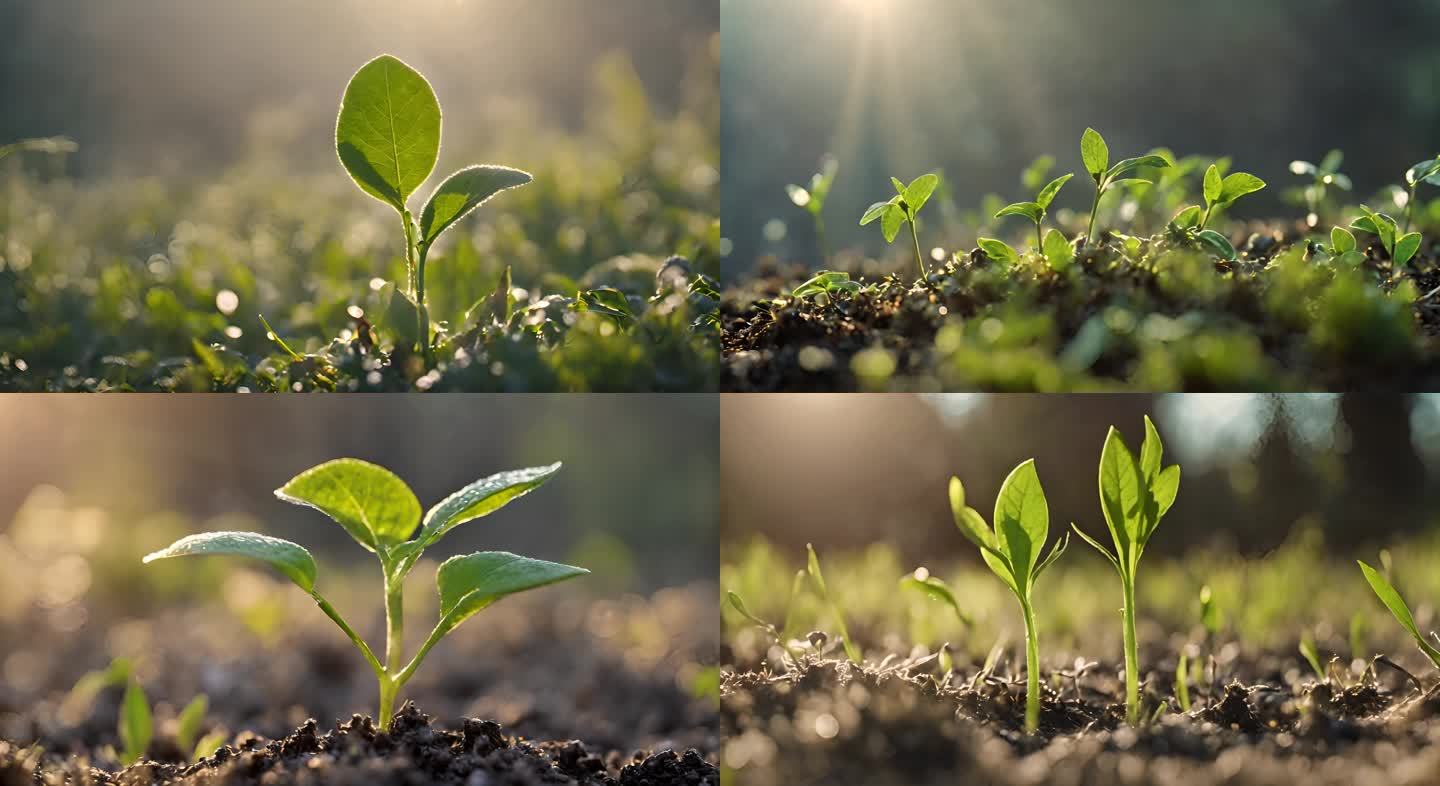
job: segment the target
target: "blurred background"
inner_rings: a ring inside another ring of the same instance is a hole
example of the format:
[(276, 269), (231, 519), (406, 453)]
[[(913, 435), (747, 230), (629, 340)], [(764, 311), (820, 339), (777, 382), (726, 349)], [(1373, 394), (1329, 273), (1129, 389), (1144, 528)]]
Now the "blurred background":
[[(1360, 196), (1399, 181), (1410, 164), (1433, 156), (1440, 133), (1440, 51), (1429, 40), (1440, 19), (1437, 0), (1273, 0), (1261, 3), (1238, 0), (1092, 0), (1081, 4), (1041, 0), (795, 0), (781, 4), (758, 0), (722, 0), (721, 149), (726, 166), (721, 201), (729, 250), (723, 269), (733, 279), (763, 253), (813, 260), (816, 246), (810, 217), (788, 200), (785, 184), (805, 184), (827, 152), (839, 157), (840, 173), (825, 209), (831, 246), (881, 250), (880, 232), (856, 226), (865, 206), (894, 194), (888, 180), (944, 169), (954, 202), (968, 209), (993, 192), (1010, 202), (1034, 197), (1021, 191), (1020, 170), (1044, 153), (1056, 157), (1056, 173), (1080, 170), (1079, 137), (1088, 125), (1105, 135), (1115, 160), (1167, 146), (1179, 155), (1232, 156), (1237, 169), (1257, 174), (1272, 185), (1235, 210), (1240, 216), (1263, 216), (1281, 209), (1284, 189), (1305, 184), (1287, 170), (1293, 158), (1316, 162), (1337, 147)], [(1087, 209), (1089, 196), (1078, 180), (1061, 193), (1057, 208)], [(952, 241), (971, 245), (974, 229)], [(931, 208), (932, 227), (942, 209)]]

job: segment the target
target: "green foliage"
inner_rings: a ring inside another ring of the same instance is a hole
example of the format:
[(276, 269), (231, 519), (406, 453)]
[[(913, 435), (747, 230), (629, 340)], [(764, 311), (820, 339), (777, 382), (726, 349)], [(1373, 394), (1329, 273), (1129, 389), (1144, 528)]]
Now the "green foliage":
[(940, 184), (939, 175), (931, 173), (920, 176), (907, 185), (892, 176), (891, 181), (897, 193), (887, 201), (874, 203), (863, 214), (859, 224), (863, 226), (880, 219), (883, 234), (887, 243), (893, 242), (902, 227), (908, 224), (911, 229), (920, 280), (925, 281), (927, 270), (919, 243), (916, 221), (919, 212), (928, 201)]
[(1308, 630), (1303, 632), (1298, 647), (1299, 651), (1320, 681), (1326, 681), (1326, 674), (1321, 662), (1320, 655), (1312, 634)]
[(1005, 479), (996, 500), (992, 527), (977, 510), (968, 506), (963, 485), (957, 477), (952, 477), (949, 484), (949, 499), (956, 526), (965, 537), (980, 550), (982, 559), (1011, 591), (1019, 602), (1026, 627), (1027, 653), (1027, 681), (1026, 730), (1032, 733), (1038, 729), (1040, 708), (1039, 653), (1032, 602), (1035, 580), (1060, 557), (1068, 546), (1068, 534), (1054, 544), (1050, 552), (1041, 559), (1042, 549), (1049, 532), (1049, 508), (1032, 459), (1019, 464)]
[(1414, 208), (1417, 197), (1418, 186), (1423, 183), (1440, 186), (1440, 156), (1420, 162), (1408, 169), (1405, 175), (1405, 180), (1408, 187), (1408, 197), (1405, 207), (1405, 221), (1402, 233), (1408, 233), (1412, 223)]
[(1177, 701), (1182, 712), (1188, 713), (1192, 707), (1189, 694), (1188, 677), (1189, 663), (1188, 652), (1182, 647), (1177, 660), (1174, 685)]
[(1163, 445), (1153, 422), (1146, 415), (1144, 440), (1138, 458), (1130, 451), (1119, 431), (1112, 426), (1107, 434), (1099, 465), (1099, 489), (1101, 508), (1114, 545), (1113, 551), (1093, 539), (1072, 523), (1073, 530), (1110, 561), (1121, 579), (1124, 604), (1122, 608), (1126, 667), (1127, 720), (1133, 725), (1139, 723), (1138, 660), (1135, 624), (1136, 575), (1140, 559), (1149, 540), (1176, 499), (1180, 478), (1180, 465), (1162, 466)]
[(1397, 221), (1389, 215), (1371, 210), (1368, 206), (1361, 204), (1359, 208), (1363, 215), (1351, 223), (1351, 229), (1367, 232), (1378, 236), (1384, 249), (1390, 254), (1393, 265), (1392, 274), (1398, 276), (1402, 268), (1418, 251), (1423, 238), (1419, 232), (1404, 232)]
[(857, 664), (862, 661), (860, 648), (853, 640), (846, 625), (843, 611), (829, 591), (822, 573), (818, 556), (812, 544), (807, 544), (807, 566), (806, 571), (813, 588), (831, 612), (841, 639), (844, 650), (850, 661)]
[(1086, 236), (1086, 244), (1093, 243), (1096, 216), (1101, 199), (1108, 190), (1116, 186), (1124, 186), (1153, 182), (1145, 178), (1137, 177), (1125, 177), (1142, 168), (1161, 169), (1169, 168), (1170, 162), (1162, 156), (1154, 154), (1125, 159), (1113, 165), (1109, 166), (1110, 152), (1102, 136), (1091, 127), (1082, 134), (1081, 145), (1082, 162), (1095, 183), (1096, 189)]
[(1363, 561), (1357, 561), (1366, 580), (1376, 595), (1402, 626), (1411, 636), (1421, 650), (1437, 669), (1440, 669), (1440, 650), (1431, 644), (1421, 632), (1416, 624), (1408, 606), (1386, 577)]
[(314, 599), (323, 612), (348, 636), (374, 671), (379, 684), (380, 708), (377, 720), (383, 729), (389, 726), (397, 693), (408, 681), (433, 646), (465, 620), (504, 597), (589, 573), (581, 568), (522, 557), (506, 552), (481, 552), (449, 559), (436, 572), (441, 618), (422, 646), (407, 664), (403, 657), (403, 582), (423, 552), (456, 526), (486, 516), (538, 487), (559, 471), (560, 464), (501, 473), (474, 482), (432, 507), (421, 519), (420, 506), (409, 486), (384, 468), (355, 459), (338, 459), (303, 472), (276, 491), (277, 498), (324, 512), (364, 548), (376, 554), (382, 567), (387, 623), (386, 661), (383, 665), (366, 643), (315, 588), (317, 570), (313, 558), (302, 546), (279, 539), (240, 531), (194, 534), (143, 558), (145, 563), (167, 558), (196, 555), (233, 555), (262, 560), (277, 568)]
[(1016, 264), (1019, 260), (1019, 254), (1009, 245), (997, 239), (981, 237), (977, 239), (977, 244), (988, 258), (1006, 267)]
[(1070, 267), (1075, 257), (1074, 249), (1070, 241), (1059, 230), (1052, 228), (1045, 233), (1041, 246), (1043, 256), (1051, 268), (1057, 272), (1062, 272)]
[(825, 202), (838, 172), (839, 164), (838, 159), (828, 155), (822, 162), (821, 171), (812, 175), (808, 188), (792, 184), (786, 186), (787, 193), (793, 204), (807, 211), (815, 222), (816, 234), (822, 260), (828, 259), (829, 253), (825, 236), (825, 229), (822, 215)]
[(852, 295), (861, 290), (860, 282), (852, 281), (848, 273), (835, 271), (821, 270), (814, 276), (792, 291), (792, 297), (799, 298), (808, 298), (823, 294), (834, 300), (841, 295)]
[(1041, 226), (1050, 205), (1068, 180), (1073, 177), (1073, 173), (1067, 173), (1052, 180), (1041, 189), (1033, 202), (1013, 203), (1003, 208), (995, 214), (996, 218), (1014, 215), (1024, 216), (1036, 226), (1037, 253), (1043, 249), (1044, 243), (1041, 233)]
[(1213, 163), (1206, 171), (1203, 183), (1203, 194), (1206, 205), (1204, 214), (1200, 221), (1198, 229), (1204, 232), (1214, 209), (1227, 207), (1240, 197), (1262, 190), (1267, 185), (1264, 181), (1249, 173), (1232, 173), (1222, 178), (1218, 166)]
[(951, 609), (957, 620), (964, 626), (971, 626), (974, 622), (963, 610), (952, 589), (945, 581), (938, 577), (930, 574), (923, 566), (901, 579), (900, 584), (902, 589), (920, 593), (944, 604)]
[(153, 720), (149, 704), (140, 682), (132, 677), (128, 682), (121, 705), (119, 731), (122, 747), (120, 760), (123, 765), (128, 766), (135, 764), (145, 755), (153, 736)]

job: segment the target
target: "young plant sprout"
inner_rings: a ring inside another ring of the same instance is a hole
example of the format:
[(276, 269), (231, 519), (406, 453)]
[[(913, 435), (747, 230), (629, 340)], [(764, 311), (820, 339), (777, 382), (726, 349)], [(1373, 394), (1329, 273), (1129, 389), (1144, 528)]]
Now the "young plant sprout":
[(1402, 234), (1408, 233), (1412, 224), (1413, 212), (1419, 184), (1423, 182), (1433, 185), (1440, 186), (1440, 156), (1416, 164), (1406, 171), (1405, 179), (1408, 186), (1408, 197), (1405, 207), (1404, 226), (1402, 230)]
[(1003, 241), (994, 238), (978, 237), (976, 243), (988, 258), (1007, 267), (1013, 265), (1019, 261), (1019, 254), (1015, 249)]
[(842, 640), (842, 646), (849, 660), (857, 664), (862, 662), (861, 652), (849, 634), (841, 608), (830, 594), (822, 573), (818, 556), (812, 545), (807, 543), (807, 575), (818, 595), (831, 612)]
[(1099, 466), (1099, 488), (1102, 511), (1114, 543), (1113, 552), (1086, 534), (1072, 523), (1075, 532), (1107, 558), (1117, 570), (1121, 581), (1127, 715), (1127, 720), (1132, 726), (1140, 723), (1137, 640), (1136, 635), (1136, 577), (1139, 561), (1150, 538), (1177, 497), (1180, 475), (1179, 464), (1162, 468), (1162, 442), (1151, 420), (1145, 416), (1145, 436), (1138, 459), (1129, 450), (1118, 430), (1112, 426), (1107, 434)]
[(1334, 226), (1331, 232), (1331, 242), (1329, 250), (1331, 257), (1340, 262), (1350, 265), (1357, 265), (1365, 260), (1365, 255), (1358, 250), (1356, 239), (1350, 231), (1342, 227)]
[(1215, 207), (1227, 207), (1240, 197), (1262, 190), (1267, 185), (1264, 181), (1254, 175), (1242, 172), (1232, 173), (1222, 178), (1218, 165), (1212, 164), (1206, 170), (1203, 182), (1203, 194), (1206, 205), (1204, 214), (1199, 224), (1200, 232), (1205, 230)]
[(1299, 176), (1312, 178), (1312, 182), (1304, 188), (1303, 194), (1307, 210), (1307, 223), (1312, 227), (1319, 222), (1321, 213), (1327, 204), (1329, 189), (1332, 186), (1348, 192), (1352, 189), (1351, 179), (1338, 171), (1344, 159), (1343, 152), (1337, 149), (1329, 151), (1318, 165), (1307, 161), (1299, 160), (1292, 161), (1289, 168), (1292, 173)]
[(441, 109), (430, 83), (418, 72), (394, 56), (383, 55), (363, 65), (351, 79), (344, 92), (336, 124), (336, 151), (344, 169), (364, 192), (395, 209), (402, 223), (409, 296), (397, 291), (407, 302), (392, 306), (391, 313), (414, 314), (415, 348), (428, 356), (430, 344), (429, 319), (425, 301), (425, 267), (428, 256), (439, 235), (497, 193), (530, 183), (531, 174), (505, 166), (483, 165), (468, 166), (450, 175), (431, 193), (417, 222), (407, 206), (410, 196), (430, 177), (438, 159), (441, 135)]
[(898, 194), (887, 201), (874, 203), (865, 212), (860, 221), (861, 227), (880, 219), (883, 234), (887, 243), (892, 243), (902, 227), (908, 222), (911, 231), (920, 279), (924, 281), (927, 275), (927, 269), (918, 239), (915, 218), (939, 185), (939, 176), (933, 173), (920, 176), (907, 185), (892, 176), (891, 181)]
[(810, 213), (814, 221), (817, 241), (822, 261), (830, 258), (822, 213), (826, 199), (838, 171), (838, 160), (833, 157), (827, 156), (822, 163), (821, 171), (812, 176), (808, 188), (792, 184), (786, 187), (787, 193), (792, 203)]
[(1013, 203), (1003, 208), (995, 214), (996, 219), (1008, 216), (1024, 216), (1035, 225), (1037, 254), (1041, 252), (1044, 246), (1044, 240), (1042, 234), (1042, 224), (1051, 203), (1063, 186), (1073, 177), (1073, 173), (1067, 173), (1051, 181), (1041, 189), (1034, 201)]
[(818, 271), (816, 275), (799, 286), (792, 293), (792, 297), (799, 299), (825, 294), (833, 301), (842, 293), (852, 295), (860, 291), (861, 285), (857, 282), (851, 280), (849, 273), (823, 270)]
[(768, 635), (785, 653), (793, 658), (793, 654), (787, 644), (782, 631), (773, 624), (751, 613), (741, 597), (733, 591), (729, 591), (726, 595), (728, 604), (748, 622)]
[(437, 569), (440, 620), (411, 660), (403, 659), (403, 582), (422, 554), (456, 526), (486, 516), (543, 484), (559, 471), (561, 464), (504, 472), (471, 483), (430, 508), (423, 516), (415, 494), (401, 479), (382, 467), (355, 459), (345, 458), (326, 462), (302, 473), (274, 492), (280, 500), (320, 510), (345, 529), (362, 547), (378, 556), (382, 569), (387, 628), (386, 660), (382, 661), (316, 588), (317, 565), (307, 549), (286, 540), (248, 532), (213, 532), (190, 535), (144, 558), (144, 562), (192, 555), (227, 555), (247, 557), (267, 562), (312, 596), (322, 611), (346, 634), (376, 674), (379, 690), (378, 722), (383, 730), (389, 728), (397, 696), (436, 643), (467, 619), (506, 596), (587, 574), (583, 568), (528, 558), (505, 552), (480, 552), (448, 559)]
[(1312, 633), (1306, 629), (1302, 634), (1298, 649), (1319, 680), (1323, 682), (1327, 679), (1325, 671), (1321, 663), (1320, 654)]
[(1382, 246), (1391, 256), (1394, 275), (1399, 275), (1403, 267), (1418, 251), (1423, 239), (1421, 234), (1417, 232), (1402, 233), (1397, 221), (1389, 215), (1374, 211), (1362, 204), (1359, 208), (1364, 215), (1352, 222), (1350, 229), (1367, 232), (1379, 236)]
[(1135, 183), (1151, 183), (1146, 178), (1127, 178), (1123, 176), (1143, 167), (1161, 169), (1169, 166), (1169, 162), (1162, 156), (1152, 154), (1123, 160), (1109, 167), (1110, 152), (1102, 136), (1092, 128), (1087, 128), (1082, 136), (1081, 143), (1082, 163), (1095, 182), (1096, 188), (1086, 236), (1087, 245), (1094, 242), (1095, 223), (1100, 201), (1108, 189), (1114, 186)]
[(921, 593), (948, 606), (962, 626), (969, 626), (974, 623), (961, 607), (951, 587), (941, 579), (933, 575), (925, 567), (921, 567), (901, 579), (900, 584), (901, 588)]
[(983, 560), (1016, 597), (1020, 604), (1026, 631), (1027, 691), (1025, 718), (1026, 731), (1032, 733), (1038, 729), (1041, 697), (1039, 652), (1032, 601), (1035, 581), (1068, 548), (1068, 533), (1053, 546), (1048, 555), (1041, 559), (1041, 552), (1049, 532), (1048, 504), (1032, 458), (1020, 464), (1005, 478), (996, 501), (992, 528), (978, 511), (966, 505), (965, 491), (960, 480), (952, 476), (949, 486), (949, 498), (957, 529), (980, 550)]
[(1190, 712), (1191, 706), (1188, 684), (1189, 658), (1187, 650), (1183, 646), (1178, 656), (1175, 674), (1175, 689), (1177, 702), (1182, 712)]
[(1414, 639), (1421, 650), (1438, 670), (1440, 668), (1440, 650), (1430, 643), (1420, 631), (1406, 603), (1392, 585), (1381, 573), (1362, 561), (1357, 561), (1365, 578), (1376, 595), (1398, 621)]

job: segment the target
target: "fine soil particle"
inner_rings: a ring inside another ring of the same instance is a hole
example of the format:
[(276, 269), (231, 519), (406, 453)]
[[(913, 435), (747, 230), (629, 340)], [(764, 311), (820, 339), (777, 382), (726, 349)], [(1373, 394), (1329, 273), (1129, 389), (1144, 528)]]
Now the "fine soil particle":
[(265, 742), (253, 737), (237, 747), (225, 746), (211, 756), (192, 765), (143, 761), (112, 774), (70, 760), (55, 765), (35, 764), (16, 748), (0, 748), (0, 784), (23, 783), (109, 784), (127, 786), (171, 784), (240, 786), (254, 784), (308, 784), (386, 786), (526, 786), (533, 784), (588, 786), (718, 786), (718, 769), (693, 750), (681, 754), (671, 751), (626, 756), (614, 751), (595, 750), (578, 741), (535, 742), (507, 736), (497, 722), (467, 719), (454, 731), (438, 728), (410, 702), (395, 715), (390, 731), (378, 731), (371, 718), (358, 715), (322, 733), (313, 718), (282, 739)]
[(1224, 686), (1194, 687), (1189, 713), (1154, 690), (1168, 675), (1152, 673), (1143, 693), (1147, 721), (1134, 729), (1124, 722), (1123, 687), (1114, 668), (1092, 668), (1081, 675), (1057, 674), (1046, 684), (1039, 732), (1023, 732), (1024, 682), (971, 668), (940, 675), (933, 655), (860, 666), (812, 655), (778, 671), (762, 665), (722, 674), (723, 759), (745, 786), (942, 786), (1248, 786), (1302, 784), (1309, 786), (1418, 786), (1440, 782), (1440, 685), (1421, 695), (1406, 679), (1384, 685), (1377, 675), (1345, 688), (1333, 683), (1287, 681), (1280, 656), (1260, 654), (1237, 664)]

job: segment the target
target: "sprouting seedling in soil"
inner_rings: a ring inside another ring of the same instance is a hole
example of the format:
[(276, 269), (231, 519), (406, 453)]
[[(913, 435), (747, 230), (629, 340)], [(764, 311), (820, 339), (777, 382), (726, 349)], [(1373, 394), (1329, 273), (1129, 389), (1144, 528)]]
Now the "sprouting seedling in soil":
[(1335, 187), (1348, 192), (1352, 189), (1352, 181), (1338, 170), (1344, 159), (1343, 152), (1337, 149), (1329, 151), (1319, 164), (1301, 160), (1292, 161), (1289, 168), (1292, 173), (1298, 176), (1311, 178), (1312, 182), (1304, 188), (1303, 194), (1307, 210), (1307, 222), (1311, 227), (1319, 223), (1321, 211), (1325, 208), (1330, 187)]
[(1357, 241), (1353, 234), (1346, 228), (1336, 226), (1331, 229), (1331, 241), (1329, 249), (1330, 256), (1335, 260), (1345, 264), (1353, 266), (1362, 263), (1365, 259), (1364, 253), (1358, 250)]
[(1408, 188), (1408, 197), (1405, 208), (1404, 226), (1402, 230), (1402, 234), (1408, 233), (1411, 227), (1418, 186), (1423, 182), (1433, 185), (1440, 186), (1440, 156), (1416, 164), (1407, 170), (1405, 177)]
[(1034, 201), (1013, 203), (1003, 208), (995, 214), (996, 219), (1008, 216), (1024, 216), (1034, 224), (1036, 233), (1037, 253), (1041, 253), (1044, 246), (1042, 231), (1042, 223), (1053, 200), (1069, 179), (1073, 178), (1073, 173), (1068, 173), (1052, 180), (1040, 190)]
[(814, 222), (817, 242), (822, 261), (829, 259), (829, 253), (823, 217), (824, 204), (838, 171), (838, 159), (828, 156), (822, 161), (821, 170), (812, 176), (808, 188), (792, 184), (786, 187), (787, 193), (792, 203), (810, 213)]
[(1203, 194), (1206, 206), (1198, 227), (1201, 232), (1205, 231), (1214, 209), (1227, 207), (1241, 197), (1264, 189), (1266, 185), (1264, 181), (1252, 174), (1241, 172), (1230, 173), (1222, 178), (1218, 165), (1212, 164), (1207, 168), (1203, 181)]
[(732, 608), (750, 623), (768, 635), (788, 655), (793, 656), (780, 629), (771, 623), (751, 613), (741, 597), (733, 591), (728, 591), (726, 595), (727, 601)]
[(1187, 650), (1182, 647), (1177, 660), (1175, 675), (1175, 690), (1177, 702), (1182, 712), (1189, 713), (1191, 706), (1189, 693), (1188, 680), (1189, 659)]
[(1363, 561), (1357, 561), (1365, 578), (1376, 595), (1398, 621), (1415, 640), (1422, 651), (1436, 667), (1440, 669), (1440, 650), (1433, 646), (1420, 631), (1406, 603), (1387, 579), (1381, 574)]
[(1379, 236), (1382, 246), (1391, 256), (1393, 268), (1392, 275), (1399, 275), (1403, 267), (1418, 251), (1423, 239), (1419, 232), (1402, 233), (1397, 221), (1387, 214), (1374, 211), (1362, 204), (1358, 207), (1364, 215), (1351, 223), (1351, 229), (1370, 233)]
[(1049, 515), (1048, 504), (1032, 458), (1018, 465), (1003, 482), (995, 504), (993, 528), (975, 508), (967, 506), (963, 484), (957, 477), (952, 477), (949, 484), (949, 499), (956, 526), (965, 537), (980, 550), (983, 560), (1017, 598), (1023, 615), (1026, 633), (1027, 692), (1025, 719), (1026, 732), (1038, 730), (1041, 698), (1039, 652), (1032, 601), (1035, 580), (1065, 552), (1069, 542), (1068, 533), (1055, 544), (1042, 560), (1041, 553), (1049, 532)]
[(833, 301), (841, 295), (853, 295), (861, 290), (861, 283), (851, 280), (849, 273), (834, 271), (822, 270), (794, 290), (791, 296), (797, 299), (803, 299), (823, 294)]
[(892, 243), (902, 227), (908, 223), (911, 229), (920, 280), (924, 281), (928, 273), (919, 242), (916, 218), (920, 210), (926, 203), (939, 185), (940, 180), (938, 175), (932, 173), (919, 176), (907, 186), (897, 179), (891, 178), (892, 184), (898, 193), (888, 201), (874, 203), (866, 210), (860, 221), (861, 227), (880, 219), (883, 234), (887, 243)]
[(1169, 167), (1169, 163), (1163, 156), (1149, 155), (1121, 160), (1113, 166), (1109, 166), (1110, 152), (1102, 136), (1092, 128), (1087, 128), (1081, 138), (1081, 152), (1083, 165), (1094, 181), (1096, 188), (1086, 236), (1086, 245), (1094, 243), (1095, 222), (1101, 198), (1113, 186), (1141, 182), (1148, 183), (1153, 182), (1143, 178), (1127, 178), (1123, 176), (1143, 167), (1160, 169)]
[(120, 762), (127, 767), (136, 763), (143, 757), (150, 744), (153, 734), (153, 717), (144, 691), (138, 680), (132, 676), (128, 681), (122, 701), (118, 731), (122, 745)]
[[(118, 730), (122, 746), (118, 757), (124, 766), (133, 765), (144, 756), (154, 736), (154, 714), (141, 684), (134, 675), (129, 660), (117, 657), (106, 670), (86, 673), (73, 689), (66, 703), (83, 693), (83, 702), (88, 705), (100, 688), (123, 684), (126, 689), (121, 702)], [(209, 707), (206, 694), (198, 694), (182, 710), (177, 718), (174, 740), (178, 748), (190, 756), (190, 761), (195, 762), (212, 754), (229, 738), (224, 732), (217, 730), (203, 737), (199, 736)]]
[(1177, 497), (1180, 478), (1179, 464), (1162, 468), (1163, 443), (1152, 421), (1147, 415), (1144, 420), (1146, 432), (1138, 459), (1128, 448), (1118, 430), (1112, 426), (1107, 435), (1099, 464), (1099, 492), (1102, 511), (1114, 543), (1113, 552), (1086, 534), (1072, 523), (1075, 532), (1107, 558), (1116, 569), (1121, 579), (1127, 715), (1127, 721), (1134, 726), (1140, 722), (1139, 676), (1136, 631), (1136, 577), (1139, 561), (1150, 538)]
[(850, 661), (857, 664), (861, 662), (861, 652), (849, 634), (841, 608), (830, 594), (822, 573), (818, 556), (812, 545), (807, 543), (807, 575), (816, 592), (832, 614), (845, 652)]
[(963, 610), (950, 586), (940, 578), (933, 575), (924, 567), (920, 567), (900, 580), (900, 584), (903, 589), (919, 592), (948, 606), (962, 626), (968, 627), (973, 624), (972, 620)]
[(1202, 625), (1212, 639), (1218, 635), (1223, 624), (1223, 612), (1215, 601), (1211, 587), (1207, 584), (1202, 586), (1199, 593), (1200, 619)]
[(394, 208), (402, 221), (404, 252), (408, 276), (408, 289), (417, 321), (417, 350), (429, 354), (429, 317), (425, 302), (425, 264), (435, 241), (443, 232), (499, 192), (528, 184), (532, 175), (517, 169), (492, 165), (472, 165), (449, 175), (429, 196), (417, 222), (408, 207), (408, 199), (428, 179), (437, 163), (441, 137), (441, 109), (432, 87), (421, 74), (394, 56), (382, 55), (363, 65), (352, 77), (343, 94), (336, 125), (336, 150), (343, 167), (362, 191)]
[(1299, 651), (1320, 681), (1325, 682), (1327, 678), (1325, 670), (1321, 663), (1320, 654), (1312, 634), (1308, 630), (1303, 632), (1298, 647)]
[(278, 499), (324, 512), (381, 562), (388, 640), (383, 664), (364, 640), (316, 588), (317, 566), (309, 551), (290, 541), (249, 532), (213, 532), (191, 535), (143, 558), (145, 563), (167, 558), (200, 555), (227, 555), (248, 557), (269, 563), (307, 593), (354, 644), (374, 672), (379, 685), (379, 724), (383, 730), (389, 727), (398, 694), (436, 643), (466, 620), (501, 598), (589, 573), (583, 568), (527, 558), (506, 552), (480, 552), (448, 559), (437, 570), (440, 619), (408, 664), (403, 653), (403, 582), (423, 552), (455, 527), (490, 514), (545, 483), (559, 471), (561, 464), (499, 473), (471, 483), (430, 508), (422, 518), (419, 501), (405, 482), (381, 466), (343, 457), (302, 472), (275, 492)]

